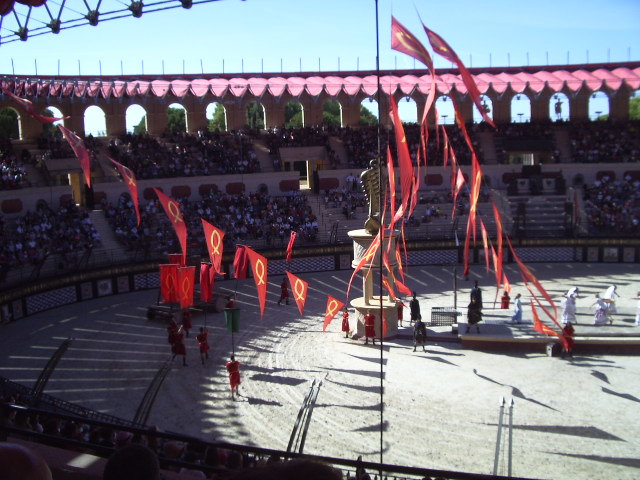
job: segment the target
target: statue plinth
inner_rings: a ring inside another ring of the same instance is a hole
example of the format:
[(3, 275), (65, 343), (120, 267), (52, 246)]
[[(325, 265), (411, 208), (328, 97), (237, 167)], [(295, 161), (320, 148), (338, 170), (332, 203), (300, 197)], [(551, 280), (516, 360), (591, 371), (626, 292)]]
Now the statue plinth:
[[(381, 268), (387, 268), (382, 265), (381, 252), (386, 251), (390, 244), (389, 266), (393, 272), (397, 266), (396, 255), (396, 241), (399, 231), (388, 232), (378, 250), (369, 262), (366, 262), (358, 274), (362, 275), (363, 297), (354, 298), (350, 305), (358, 311), (356, 332), (359, 336), (364, 336), (364, 316), (369, 310), (375, 317), (375, 330), (377, 339), (382, 337), (384, 331), (384, 338), (394, 338), (398, 334), (397, 309), (395, 302), (387, 292), (382, 297), (382, 303), (379, 295), (373, 296), (374, 279), (379, 280), (381, 273)], [(348, 231), (349, 237), (353, 239), (354, 257), (352, 267), (356, 269), (376, 236), (369, 233), (363, 229)], [(391, 288), (395, 290), (395, 281), (391, 273), (384, 271), (384, 275)], [(381, 320), (384, 314), (386, 321), (386, 333), (382, 327)]]

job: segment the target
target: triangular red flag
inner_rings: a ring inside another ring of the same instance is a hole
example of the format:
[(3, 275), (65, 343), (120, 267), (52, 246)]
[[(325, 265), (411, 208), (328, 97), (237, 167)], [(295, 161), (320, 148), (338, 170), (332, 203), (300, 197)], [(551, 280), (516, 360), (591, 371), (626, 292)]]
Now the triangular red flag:
[(250, 261), (257, 290), (261, 314), (261, 319), (264, 315), (266, 301), (266, 292), (268, 280), (268, 263), (267, 259), (250, 248), (245, 246), (246, 253)]
[(139, 227), (141, 219), (139, 209), (139, 202), (136, 177), (133, 172), (127, 167), (107, 156), (108, 159), (115, 164), (117, 168), (123, 179), (126, 179), (127, 186), (129, 190), (132, 201), (134, 205), (137, 217), (137, 224)]
[(249, 260), (248, 255), (247, 257), (246, 246), (238, 245), (235, 253), (233, 265), (234, 271), (234, 278), (239, 279), (246, 279)]
[(487, 233), (486, 229), (482, 220), (480, 220), (481, 232), (483, 243), (485, 259), (486, 266), (486, 270), (488, 273), (490, 269), (489, 264), (489, 251)]
[(58, 127), (74, 152), (80, 163), (85, 179), (87, 186), (91, 188), (91, 173), (89, 153), (82, 140), (73, 132), (61, 125), (58, 125)]
[(154, 187), (154, 189), (166, 214), (174, 228), (181, 246), (183, 257), (182, 265), (186, 264), (187, 248), (187, 229), (186, 224), (182, 216), (179, 204), (173, 199)]
[(212, 267), (216, 273), (223, 274), (221, 270), (221, 263), (224, 247), (224, 240), (225, 232), (214, 226), (202, 218), (201, 219), (206, 243)]
[(60, 118), (44, 116), (35, 112), (35, 108), (32, 102), (26, 99), (20, 97), (16, 95), (9, 90), (5, 86), (2, 89), (4, 93), (14, 100), (17, 105), (30, 116), (35, 119), (43, 123), (52, 123), (70, 118), (69, 116), (62, 117)]
[(424, 64), (430, 71), (434, 70), (433, 62), (429, 53), (424, 46), (414, 35), (392, 16), (391, 35), (391, 48), (395, 50), (406, 54), (416, 59)]
[(329, 295), (328, 296), (326, 311), (323, 324), (323, 331), (325, 331), (328, 326), (337, 313), (337, 312), (341, 310), (345, 304), (342, 302)]
[(301, 316), (303, 314), (307, 296), (308, 286), (308, 282), (305, 281), (293, 274), (288, 271), (286, 271), (287, 276), (292, 289), (292, 292)]
[(401, 197), (401, 202), (404, 212), (408, 211), (409, 196), (414, 182), (414, 173), (404, 129), (399, 114), (396, 102), (393, 96), (389, 97), (390, 103), (390, 116), (394, 129), (396, 142), (396, 146), (398, 158), (398, 163), (400, 170)]
[(351, 277), (348, 285), (347, 294), (347, 299), (349, 296), (350, 290), (353, 280), (358, 272), (362, 269), (365, 264), (373, 262), (373, 260), (380, 246), (381, 242), (381, 229), (376, 236), (368, 248), (360, 261), (356, 267)]

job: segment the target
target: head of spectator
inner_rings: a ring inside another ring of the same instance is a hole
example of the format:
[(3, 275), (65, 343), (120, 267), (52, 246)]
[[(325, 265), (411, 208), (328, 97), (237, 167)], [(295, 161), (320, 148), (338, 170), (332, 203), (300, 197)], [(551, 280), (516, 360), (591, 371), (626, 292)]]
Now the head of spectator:
[(107, 461), (103, 474), (103, 480), (160, 480), (160, 468), (157, 456), (153, 451), (143, 445), (131, 444), (117, 450)]
[(4, 442), (0, 442), (0, 480), (52, 480), (52, 474), (45, 460), (38, 454), (21, 445)]

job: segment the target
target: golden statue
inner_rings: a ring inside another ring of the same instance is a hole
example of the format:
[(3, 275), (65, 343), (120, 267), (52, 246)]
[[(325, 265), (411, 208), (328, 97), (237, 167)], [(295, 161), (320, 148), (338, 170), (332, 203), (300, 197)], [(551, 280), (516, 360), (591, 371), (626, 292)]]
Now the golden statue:
[(370, 167), (362, 172), (360, 175), (363, 190), (368, 202), (369, 210), (368, 218), (365, 222), (364, 228), (370, 235), (376, 235), (380, 228), (382, 219), (381, 204), (380, 200), (386, 188), (387, 181), (386, 172), (382, 172), (379, 166), (379, 161), (376, 159), (370, 161)]

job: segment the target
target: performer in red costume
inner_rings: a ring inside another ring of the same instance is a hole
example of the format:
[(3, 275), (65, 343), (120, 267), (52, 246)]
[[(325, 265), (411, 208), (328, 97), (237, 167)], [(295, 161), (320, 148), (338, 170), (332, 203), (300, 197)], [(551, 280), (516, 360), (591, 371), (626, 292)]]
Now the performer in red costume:
[(183, 366), (187, 366), (186, 361), (186, 348), (184, 342), (184, 336), (182, 327), (180, 327), (174, 336), (174, 342), (172, 345), (172, 351), (173, 355), (172, 360), (174, 360), (177, 355), (181, 355), (183, 359)]
[(397, 311), (397, 317), (398, 323), (401, 327), (403, 324), (403, 310), (404, 306), (403, 302), (399, 299), (396, 301)]
[(233, 294), (232, 294), (227, 297), (227, 303), (225, 306), (225, 308), (235, 308), (236, 306), (236, 302)]
[(341, 328), (342, 332), (345, 332), (345, 338), (348, 338), (350, 329), (349, 322), (349, 313), (347, 308), (346, 305), (343, 309), (342, 320), (342, 326)]
[(229, 362), (225, 365), (229, 375), (230, 386), (231, 390), (231, 396), (234, 400), (234, 391), (239, 396), (239, 385), (241, 384), (240, 373), (240, 365), (238, 361), (236, 361), (234, 356), (232, 355)]
[(278, 304), (279, 306), (284, 299), (286, 301), (286, 305), (289, 305), (289, 299), (288, 282), (286, 277), (284, 277), (281, 284), (281, 295), (279, 301), (278, 299)]
[(365, 344), (368, 344), (369, 337), (370, 339), (371, 337), (373, 345), (375, 345), (375, 315), (371, 314), (371, 310), (367, 310), (367, 314), (364, 316), (365, 334)]
[(182, 327), (187, 337), (189, 336), (189, 331), (192, 327), (192, 312), (188, 309), (184, 309), (182, 313)]
[(208, 341), (208, 331), (205, 327), (200, 327), (200, 333), (195, 337), (199, 345), (200, 355), (203, 366), (206, 358), (208, 361), (208, 351), (210, 348)]
[(563, 327), (562, 332), (567, 345), (563, 344), (562, 359), (567, 353), (571, 357), (573, 357), (572, 352), (574, 345), (574, 335), (575, 331), (573, 327), (571, 322), (567, 322), (567, 324)]
[(507, 291), (505, 290), (502, 297), (501, 298), (501, 309), (509, 309), (510, 301), (510, 297)]
[(175, 342), (175, 335), (177, 334), (178, 330), (178, 326), (176, 322), (172, 319), (170, 323), (167, 327), (168, 339), (168, 343), (172, 346)]

